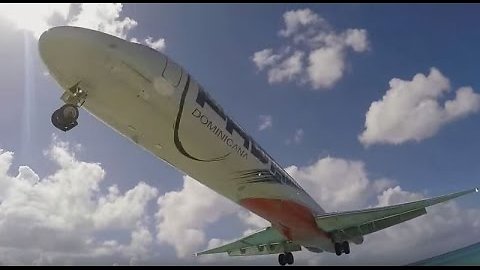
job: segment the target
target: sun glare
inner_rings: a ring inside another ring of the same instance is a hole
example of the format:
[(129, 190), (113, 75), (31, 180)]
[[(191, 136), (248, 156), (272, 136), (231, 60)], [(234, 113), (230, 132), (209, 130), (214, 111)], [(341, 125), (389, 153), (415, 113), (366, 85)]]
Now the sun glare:
[(13, 23), (17, 28), (27, 30), (33, 32), (38, 39), (42, 32), (49, 28), (48, 23), (48, 19), (54, 14), (56, 14), (62, 18), (66, 19), (71, 4), (0, 4), (0, 17), (4, 18)]

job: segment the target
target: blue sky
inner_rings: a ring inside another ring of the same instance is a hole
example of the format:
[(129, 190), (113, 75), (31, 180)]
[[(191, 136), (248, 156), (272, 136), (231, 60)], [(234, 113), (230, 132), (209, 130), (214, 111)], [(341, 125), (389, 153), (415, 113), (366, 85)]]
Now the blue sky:
[[(476, 69), (480, 39), (476, 27), (478, 7), (474, 5), (388, 5), (362, 4), (322, 5), (212, 4), (204, 5), (182, 4), (109, 4), (105, 5), (20, 7), (2, 5), (0, 13), (0, 47), (0, 70), (2, 85), (0, 92), (0, 149), (4, 149), (1, 165), (11, 163), (0, 179), (13, 190), (22, 191), (15, 183), (27, 178), (42, 183), (58, 172), (74, 170), (74, 187), (92, 196), (61, 194), (67, 202), (81, 198), (93, 204), (84, 214), (71, 217), (44, 207), (44, 211), (79, 229), (83, 216), (92, 217), (92, 227), (78, 234), (94, 240), (68, 239), (82, 248), (69, 250), (63, 246), (61, 237), (68, 229), (20, 213), (25, 209), (32, 209), (28, 201), (19, 202), (7, 194), (1, 194), (3, 219), (13, 223), (17, 220), (30, 220), (33, 225), (25, 229), (34, 232), (56, 232), (51, 248), (31, 238), (22, 239), (31, 247), (19, 246), (6, 238), (13, 233), (10, 227), (0, 226), (0, 245), (4, 264), (120, 263), (161, 264), (219, 263), (224, 264), (276, 264), (276, 258), (271, 256), (249, 259), (217, 257), (201, 260), (186, 255), (240, 236), (245, 232), (263, 226), (264, 222), (186, 177), (102, 124), (85, 111), (81, 111), (79, 126), (66, 134), (57, 130), (50, 124), (50, 114), (61, 105), (61, 89), (46, 72), (37, 50), (38, 34), (54, 25), (70, 24), (101, 30), (129, 40), (136, 39), (166, 53), (190, 72), (236, 121), (246, 130), (328, 210), (358, 209), (442, 194), (478, 186), (480, 173), (476, 158), (480, 150), (479, 136), (480, 100)], [(363, 245), (353, 247), (350, 257), (303, 252), (295, 258), (298, 264), (401, 264), (432, 256), (472, 243), (474, 236), (480, 236), (478, 197), (470, 196), (452, 204), (432, 208), (428, 215), (368, 237)], [(59, 194), (42, 192), (32, 184), (29, 192), (54, 200)], [(39, 176), (18, 177), (18, 167), (25, 165)], [(396, 246), (373, 252), (372, 248), (394, 242)], [(218, 204), (224, 204), (216, 213), (210, 213), (201, 221), (202, 216)], [(114, 198), (110, 206), (103, 208), (102, 199)], [(72, 179), (60, 173), (58, 185)], [(178, 202), (186, 212), (181, 214), (174, 212)], [(302, 41), (294, 42), (295, 38), (308, 33), (312, 34)], [(417, 254), (409, 254), (410, 247), (422, 250)], [(83, 181), (83, 175), (91, 175), (92, 181)], [(199, 206), (196, 200), (206, 200), (205, 205)], [(108, 189), (116, 184), (119, 193)], [(11, 151), (13, 158), (9, 159), (6, 151)], [(363, 141), (358, 138), (362, 134), (367, 134)]]

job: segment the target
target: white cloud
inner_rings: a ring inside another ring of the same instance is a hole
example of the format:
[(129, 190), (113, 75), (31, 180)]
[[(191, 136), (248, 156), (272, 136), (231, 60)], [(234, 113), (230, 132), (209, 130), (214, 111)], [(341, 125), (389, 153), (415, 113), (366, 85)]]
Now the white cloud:
[(308, 9), (291, 10), (284, 13), (283, 16), (286, 28), (279, 31), (280, 36), (288, 37), (295, 33), (299, 31), (300, 28), (305, 26), (312, 25), (325, 22), (323, 18), (322, 18), (317, 14), (307, 8)]
[(282, 56), (273, 54), (272, 49), (265, 49), (254, 53), (252, 60), (260, 71), (264, 69), (265, 67), (273, 65), (277, 63), (277, 62), (281, 57)]
[[(43, 32), (52, 27), (62, 25), (69, 25), (82, 27), (100, 31), (125, 39), (139, 23), (130, 17), (121, 17), (123, 5), (119, 3), (108, 3), (98, 4), (86, 3), (84, 4), (3, 4), (0, 10), (0, 16), (11, 22), (19, 29), (31, 31), (37, 39)], [(147, 37), (140, 42), (157, 50), (165, 50), (165, 41), (162, 37), (154, 41), (152, 37)], [(130, 38), (133, 40), (140, 44), (137, 38)]]
[[(132, 228), (136, 223), (140, 219), (145, 215), (145, 205), (151, 200), (157, 197), (158, 193), (156, 189), (140, 181), (134, 188), (129, 190), (124, 194), (119, 194), (118, 186), (111, 186), (107, 195), (103, 197), (99, 198), (97, 208), (93, 216), (93, 220), (96, 228)], [(128, 209), (128, 214), (125, 213), (125, 209)]]
[(158, 204), (159, 208), (156, 215), (157, 223), (157, 239), (162, 243), (168, 243), (174, 247), (179, 258), (185, 258), (202, 249), (207, 242), (204, 231), (208, 225), (217, 221), (223, 216), (235, 213), (240, 208), (238, 206), (190, 177), (184, 175), (184, 181), (182, 190), (168, 192), (158, 198)]
[[(364, 163), (360, 161), (353, 161), (330, 157), (326, 157), (316, 161), (314, 164), (304, 167), (290, 166), (285, 169), (290, 175), (302, 185), (320, 205), (330, 211), (345, 210), (352, 210), (365, 205), (369, 197), (374, 194), (375, 190), (373, 184), (380, 180), (373, 181), (369, 180), (366, 172)], [(385, 183), (384, 179), (381, 183)]]
[(471, 87), (462, 87), (457, 90), (455, 99), (446, 101), (443, 106), (438, 100), (446, 93), (450, 92), (450, 84), (448, 79), (439, 72), (436, 68), (432, 68), (427, 76), (420, 73), (415, 75), (410, 82), (395, 78), (389, 82), (390, 88), (381, 100), (372, 103), (366, 115), (365, 129), (359, 136), (359, 140), (365, 145), (370, 145), (376, 143), (400, 144), (409, 141), (419, 141), (434, 136), (445, 124), (480, 111), (480, 95), (474, 92)]
[(130, 238), (130, 243), (126, 245), (118, 243), (118, 241), (114, 240), (108, 240), (98, 244), (93, 248), (92, 253), (96, 256), (110, 256), (118, 254), (124, 257), (129, 258), (129, 265), (135, 265), (147, 260), (150, 259), (153, 253), (152, 251), (154, 242), (154, 238), (152, 234), (148, 228), (141, 222), (137, 222), (136, 227), (131, 231)]
[(238, 212), (238, 216), (247, 226), (248, 224), (248, 228), (247, 231), (242, 235), (248, 235), (251, 230), (255, 231), (259, 229), (264, 228), (270, 225), (268, 221), (261, 217), (247, 210), (243, 210)]
[(319, 48), (311, 52), (309, 56), (309, 60), (308, 73), (311, 83), (314, 88), (327, 88), (331, 87), (342, 77), (344, 70), (344, 56), (343, 52), (340, 48), (336, 47), (322, 47), (324, 48)]
[(477, 112), (480, 110), (480, 95), (474, 92), (474, 90), (470, 87), (461, 87), (456, 91), (456, 95), (455, 99), (446, 101), (445, 103), (446, 121), (452, 121)]
[(45, 261), (46, 258), (62, 258), (60, 264), (67, 263), (69, 258), (82, 256), (95, 257), (114, 253), (116, 248), (122, 247), (109, 240), (110, 246), (100, 243), (95, 237), (100, 231), (115, 229), (132, 230), (131, 243), (118, 251), (128, 258), (143, 258), (147, 255), (141, 244), (149, 245), (148, 234), (145, 229), (147, 203), (157, 196), (157, 189), (142, 183), (122, 194), (116, 187), (110, 187), (107, 195), (103, 194), (99, 186), (100, 182), (104, 181), (105, 172), (98, 163), (89, 163), (77, 160), (68, 143), (55, 140), (47, 152), (47, 156), (59, 166), (57, 171), (45, 177), (39, 177), (29, 166), (19, 166), (17, 177), (8, 174), (14, 156), (12, 152), (0, 151), (0, 248), (6, 252), (15, 255), (19, 249), (25, 254), (19, 257), (19, 263), (49, 263), (50, 259)]
[(120, 19), (120, 15), (123, 5), (118, 3), (104, 4), (95, 4), (87, 3), (80, 6), (80, 11), (69, 23), (69, 25), (83, 27), (98, 30), (125, 39), (130, 30), (137, 26), (138, 23), (134, 20), (128, 17)]
[(17, 28), (32, 31), (37, 38), (41, 35), (41, 33), (50, 27), (50, 19), (56, 16), (61, 20), (66, 21), (70, 8), (70, 4), (63, 3), (61, 4), (43, 4), (32, 3), (28, 4), (2, 4), (2, 8), (0, 10), (0, 17), (5, 18), (14, 24)]
[(273, 120), (271, 115), (259, 115), (260, 123), (258, 130), (261, 131), (272, 127), (272, 122)]
[[(347, 53), (349, 48), (358, 53), (368, 50), (369, 44), (366, 29), (348, 29), (339, 33), (335, 32), (325, 19), (324, 19), (309, 9), (287, 11), (283, 16), (285, 25), (285, 29), (279, 30), (279, 35), (287, 39), (288, 44), (287, 49), (276, 53), (270, 48), (255, 52), (251, 59), (257, 67), (259, 71), (266, 70), (268, 78), (268, 82), (272, 84), (293, 81), (302, 84), (308, 81), (313, 89), (329, 89), (333, 87), (335, 83), (339, 81), (344, 74), (345, 70)], [(308, 61), (302, 61), (306, 54)], [(291, 52), (290, 47), (298, 48)]]
[[(184, 176), (183, 186), (181, 190), (168, 192), (158, 198), (158, 204), (159, 208), (156, 215), (157, 225), (157, 240), (161, 243), (166, 243), (174, 247), (178, 258), (188, 260), (188, 258), (196, 252), (211, 248), (237, 240), (241, 235), (245, 236), (259, 229), (271, 225), (268, 221), (241, 207), (188, 176)], [(215, 224), (220, 218), (228, 216), (231, 217), (231, 220), (239, 219), (245, 227), (244, 233), (238, 232), (238, 236), (233, 239), (224, 240), (216, 238), (208, 240), (205, 232), (209, 225)], [(198, 262), (205, 263), (210, 263), (214, 261), (226, 259), (225, 254), (218, 255), (209, 255), (200, 257)], [(251, 260), (255, 258), (249, 258), (246, 260)]]
[(292, 139), (290, 139), (290, 138), (286, 140), (286, 144), (289, 145), (293, 142), (295, 144), (300, 144), (302, 142), (304, 135), (304, 131), (301, 127), (300, 129), (297, 129), (294, 134)]
[(293, 141), (295, 142), (293, 143), (299, 144), (303, 139), (304, 133), (303, 129), (297, 129), (294, 135)]
[(402, 190), (400, 186), (396, 186), (392, 188), (391, 187), (384, 190), (381, 194), (377, 196), (378, 202), (377, 207), (382, 207), (387, 206), (404, 203), (409, 201), (413, 201), (417, 200), (424, 199), (424, 196), (419, 193), (415, 193)]
[(352, 47), (352, 49), (356, 52), (362, 52), (368, 49), (368, 46), (367, 33), (365, 29), (348, 29), (345, 34), (345, 44)]
[(159, 51), (164, 51), (166, 47), (165, 39), (161, 38), (157, 39), (159, 40), (154, 41), (152, 37), (148, 37), (144, 40), (146, 45), (150, 47)]
[(129, 265), (134, 265), (149, 258), (151, 255), (151, 250), (154, 242), (154, 238), (152, 234), (149, 229), (140, 223), (139, 222), (137, 227), (131, 234), (131, 241), (129, 245), (125, 247), (122, 247), (121, 251), (126, 257), (130, 258)]
[(275, 83), (285, 81), (290, 81), (295, 79), (302, 72), (303, 68), (302, 60), (304, 56), (304, 53), (300, 51), (295, 51), (292, 55), (285, 59), (277, 65), (273, 65), (268, 72), (268, 79), (269, 83)]

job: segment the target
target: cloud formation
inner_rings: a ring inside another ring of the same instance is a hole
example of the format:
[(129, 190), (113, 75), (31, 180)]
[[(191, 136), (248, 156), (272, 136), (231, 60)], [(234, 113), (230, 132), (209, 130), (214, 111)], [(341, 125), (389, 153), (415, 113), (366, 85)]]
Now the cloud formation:
[(260, 131), (262, 131), (272, 127), (273, 123), (273, 119), (271, 115), (260, 115), (259, 117), (260, 123), (258, 129)]
[[(124, 193), (120, 192), (116, 186), (109, 187), (107, 192), (103, 194), (99, 185), (105, 178), (105, 172), (99, 164), (80, 161), (76, 159), (74, 152), (68, 143), (55, 140), (45, 154), (59, 167), (54, 173), (45, 177), (40, 177), (29, 166), (19, 166), (17, 176), (8, 175), (14, 156), (13, 152), (0, 150), (0, 248), (7, 252), (21, 250), (27, 254), (31, 253), (33, 257), (24, 258), (17, 263), (28, 264), (34, 261), (34, 257), (43, 254), (48, 257), (98, 257), (115, 254), (134, 261), (146, 257), (150, 254), (148, 248), (151, 243), (147, 226), (146, 205), (158, 195), (157, 189), (144, 183), (140, 183)], [(130, 244), (120, 244), (114, 240), (102, 241), (96, 238), (96, 234), (106, 230), (117, 230), (132, 231)]]
[(195, 180), (188, 176), (184, 176), (183, 188), (179, 191), (170, 191), (159, 197), (157, 202), (159, 207), (156, 214), (157, 226), (157, 240), (161, 243), (167, 243), (174, 247), (179, 258), (185, 258), (202, 249), (207, 241), (205, 234), (207, 226), (217, 221), (223, 216), (235, 213), (240, 208), (237, 205)]
[[(131, 18), (121, 16), (123, 5), (119, 3), (109, 3), (99, 4), (85, 3), (83, 4), (3, 4), (0, 10), (0, 16), (6, 19), (19, 29), (31, 31), (37, 39), (46, 30), (52, 27), (62, 25), (69, 25), (82, 27), (100, 31), (128, 40), (130, 33), (139, 23)], [(150, 36), (140, 40), (135, 37), (131, 37), (130, 41), (138, 43), (142, 43), (162, 52), (165, 48), (165, 39), (161, 38), (154, 40)]]
[(304, 187), (318, 203), (328, 211), (349, 210), (353, 210), (361, 206), (366, 205), (367, 200), (381, 188), (392, 184), (384, 179), (379, 179), (373, 181), (369, 179), (363, 162), (347, 160), (339, 158), (327, 157), (319, 159), (311, 165), (303, 167), (298, 167), (294, 165), (290, 166), (285, 169), (288, 173)]
[(296, 132), (294, 133), (293, 138), (290, 138), (286, 140), (286, 144), (289, 145), (293, 143), (296, 144), (300, 144), (303, 140), (304, 134), (304, 130), (301, 128), (298, 129), (294, 131)]
[(349, 49), (356, 53), (365, 52), (369, 47), (366, 29), (348, 29), (342, 32), (336, 32), (325, 19), (308, 9), (289, 10), (283, 14), (285, 28), (279, 31), (279, 36), (286, 39), (287, 44), (276, 52), (271, 48), (267, 48), (254, 53), (251, 59), (260, 71), (266, 71), (269, 84), (295, 81), (300, 84), (309, 83), (313, 89), (330, 89), (341, 79), (345, 72), (346, 60)]
[(420, 73), (416, 74), (411, 81), (395, 78), (389, 81), (390, 87), (381, 100), (372, 102), (366, 115), (364, 131), (359, 136), (360, 142), (365, 145), (378, 144), (400, 144), (409, 141), (414, 141), (418, 142), (433, 136), (444, 126), (449, 123), (480, 111), (480, 94), (474, 92), (471, 87), (460, 87), (455, 93), (455, 98), (446, 101), (442, 104), (440, 99), (451, 90), (449, 79), (436, 68), (431, 68), (430, 73), (426, 76)]

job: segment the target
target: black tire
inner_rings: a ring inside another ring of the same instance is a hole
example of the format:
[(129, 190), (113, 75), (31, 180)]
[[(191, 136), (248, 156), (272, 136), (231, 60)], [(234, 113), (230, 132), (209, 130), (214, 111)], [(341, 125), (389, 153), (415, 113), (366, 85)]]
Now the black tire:
[(287, 263), (285, 254), (281, 253), (283, 254), (279, 254), (278, 259), (279, 264), (283, 266), (287, 264), (285, 263)]
[(292, 265), (294, 262), (294, 257), (292, 253), (291, 252), (287, 252), (285, 255), (287, 264)]
[(340, 256), (342, 253), (342, 245), (340, 243), (336, 243), (334, 244), (335, 250), (335, 252), (337, 256)]
[(350, 244), (346, 241), (344, 241), (342, 247), (343, 245), (343, 252), (346, 254), (350, 254)]
[(343, 250), (345, 254), (349, 254), (350, 252), (349, 242), (348, 241), (344, 241), (342, 245), (343, 246)]
[(77, 118), (78, 120), (79, 113), (78, 109), (76, 106), (69, 104), (65, 104), (65, 105), (55, 111), (54, 112), (51, 117), (52, 124), (57, 128), (65, 132), (73, 128), (78, 125)]
[(51, 116), (51, 121), (54, 126), (59, 126), (61, 125), (60, 120), (60, 112), (61, 111), (57, 110), (53, 112)]

